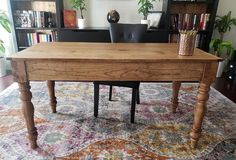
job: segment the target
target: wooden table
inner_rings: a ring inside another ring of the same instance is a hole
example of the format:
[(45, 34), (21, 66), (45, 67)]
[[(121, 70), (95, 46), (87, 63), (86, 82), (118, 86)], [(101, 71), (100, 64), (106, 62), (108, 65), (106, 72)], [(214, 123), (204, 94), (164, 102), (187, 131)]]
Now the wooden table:
[(180, 82), (184, 82), (199, 81), (199, 88), (197, 96), (197, 100), (194, 112), (194, 116), (193, 125), (190, 134), (192, 145), (195, 148), (200, 136), (202, 123), (206, 110), (206, 102), (209, 96), (210, 85), (215, 79), (218, 63), (221, 59), (196, 48), (193, 56), (179, 56), (177, 53), (177, 44), (172, 44), (142, 43), (136, 44), (132, 43), (69, 43), (55, 42), (53, 43), (43, 43), (36, 45), (10, 57), (15, 81), (19, 83), (20, 98), (22, 102), (22, 108), (28, 131), (30, 143), (32, 148), (37, 148), (37, 130), (34, 121), (34, 107), (31, 101), (32, 96), (30, 89), (29, 81), (34, 80), (48, 80), (49, 94), (53, 112), (56, 112), (56, 98), (54, 92), (54, 81), (95, 81), (116, 80), (135, 81), (148, 82), (169, 81), (173, 81), (173, 112), (175, 112), (178, 102), (178, 91), (180, 86)]

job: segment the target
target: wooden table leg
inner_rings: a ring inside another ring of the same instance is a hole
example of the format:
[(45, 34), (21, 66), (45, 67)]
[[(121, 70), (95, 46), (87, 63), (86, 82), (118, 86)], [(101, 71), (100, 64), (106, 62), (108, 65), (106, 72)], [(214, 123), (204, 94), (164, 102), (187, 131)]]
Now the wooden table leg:
[(28, 137), (30, 141), (31, 147), (33, 149), (37, 148), (37, 137), (38, 135), (36, 126), (35, 128), (34, 117), (34, 107), (31, 101), (32, 95), (32, 93), (30, 91), (30, 87), (29, 82), (19, 82), (18, 85), (19, 85), (20, 97), (20, 98), (22, 102), (22, 111), (25, 119), (28, 132)]
[(191, 141), (191, 146), (192, 148), (196, 148), (197, 143), (201, 135), (201, 129), (202, 123), (207, 107), (206, 108), (206, 103), (209, 97), (210, 84), (202, 83), (200, 83), (197, 98), (197, 103), (194, 110), (194, 115), (193, 126), (190, 133)]
[(49, 91), (50, 103), (51, 108), (53, 113), (56, 113), (56, 107), (57, 103), (55, 93), (55, 81), (47, 81), (48, 91)]
[(178, 95), (181, 84), (181, 82), (177, 81), (173, 81), (172, 84), (172, 112), (175, 113), (176, 113), (176, 111), (178, 104)]

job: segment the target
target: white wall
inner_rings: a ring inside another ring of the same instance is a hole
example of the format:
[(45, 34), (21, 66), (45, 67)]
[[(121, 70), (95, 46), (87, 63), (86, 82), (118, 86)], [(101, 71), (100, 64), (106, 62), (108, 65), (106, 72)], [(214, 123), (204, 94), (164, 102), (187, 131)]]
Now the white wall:
[[(138, 15), (138, 0), (87, 0), (87, 11), (85, 12), (85, 16), (88, 21), (88, 26), (91, 27), (107, 27), (109, 23), (107, 21), (107, 17), (106, 19), (107, 14), (110, 10), (114, 10), (114, 9), (118, 11), (120, 15), (120, 23), (140, 23), (141, 18), (142, 20), (142, 15)], [(154, 9), (152, 10), (157, 10), (161, 11), (162, 9), (163, 0), (160, 0), (160, 2), (158, 1), (154, 3)], [(69, 0), (64, 0), (64, 8), (67, 9), (71, 9), (71, 5)]]
[[(234, 0), (219, 0), (218, 10), (217, 11), (217, 15), (222, 16), (227, 14), (229, 12), (227, 11), (232, 11), (232, 15), (231, 16), (236, 18), (236, 10), (235, 5), (236, 7), (236, 1)], [(230, 40), (233, 44), (233, 45), (236, 50), (236, 26), (233, 26), (230, 32), (226, 33), (226, 34), (224, 39), (226, 40)], [(219, 35), (217, 31), (214, 31), (213, 37), (219, 37)]]
[[(7, 56), (16, 52), (16, 41), (15, 36), (12, 36), (16, 34), (14, 34), (13, 21), (11, 16), (11, 12), (10, 5), (8, 0), (1, 0), (0, 10), (1, 10), (5, 11), (7, 15), (9, 18), (11, 25), (11, 29), (12, 33), (9, 34), (9, 33), (5, 31), (1, 26), (0, 29), (0, 34), (1, 38), (4, 42), (5, 50), (6, 48), (5, 56)], [(8, 60), (7, 63), (7, 69), (10, 69), (10, 64)]]

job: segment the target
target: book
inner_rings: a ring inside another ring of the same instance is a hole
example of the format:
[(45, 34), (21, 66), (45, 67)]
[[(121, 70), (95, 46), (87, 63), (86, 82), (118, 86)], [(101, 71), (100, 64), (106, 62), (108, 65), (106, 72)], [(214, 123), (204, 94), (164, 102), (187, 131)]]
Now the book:
[(23, 10), (22, 12), (21, 23), (21, 27), (28, 27), (29, 26), (28, 23), (30, 23), (30, 18), (28, 12), (29, 11)]
[(203, 13), (202, 13), (200, 17), (200, 29), (202, 30), (203, 29), (204, 21), (204, 17), (205, 17)]
[(28, 18), (27, 27), (34, 27), (34, 18), (33, 15), (34, 17), (33, 12), (32, 10), (28, 10)]
[(23, 12), (24, 11), (19, 10), (15, 10), (14, 14), (13, 12), (14, 19), (14, 23), (16, 27), (21, 27), (22, 23), (22, 18), (24, 17)]
[(64, 10), (63, 13), (64, 23), (64, 27), (68, 27), (68, 28), (72, 27), (76, 27), (76, 11), (74, 10)]
[(179, 30), (183, 30), (183, 14), (179, 13), (178, 16), (178, 28)]
[(204, 21), (202, 30), (206, 30), (207, 28), (208, 23), (210, 19), (210, 14), (204, 14)]
[(179, 41), (179, 34), (169, 34), (169, 43), (178, 43)]

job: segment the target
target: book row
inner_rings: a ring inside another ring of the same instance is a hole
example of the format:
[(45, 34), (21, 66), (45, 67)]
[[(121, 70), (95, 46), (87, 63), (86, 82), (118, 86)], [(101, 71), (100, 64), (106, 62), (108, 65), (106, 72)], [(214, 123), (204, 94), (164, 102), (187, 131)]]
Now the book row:
[(30, 46), (34, 45), (38, 43), (45, 42), (53, 42), (57, 40), (57, 35), (56, 31), (53, 31), (50, 33), (37, 32), (33, 33), (18, 33), (18, 37), (21, 43), (20, 45), (23, 46)]
[(16, 27), (31, 28), (51, 28), (56, 26), (56, 18), (55, 13), (42, 11), (24, 10), (16, 10), (14, 13), (14, 23)]
[(197, 14), (191, 13), (186, 13), (184, 14), (180, 13), (178, 14), (171, 14), (170, 17), (170, 26), (172, 30), (206, 30), (210, 19), (210, 14), (208, 13)]

